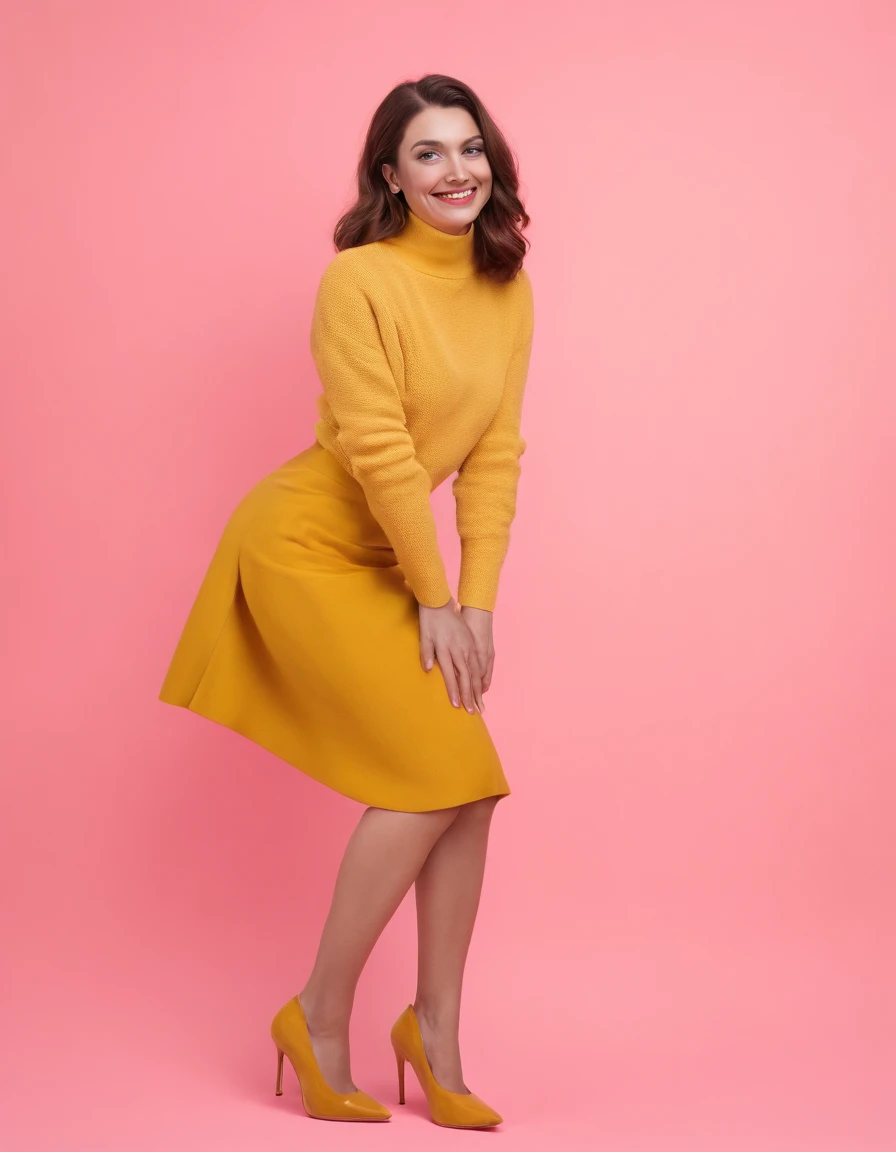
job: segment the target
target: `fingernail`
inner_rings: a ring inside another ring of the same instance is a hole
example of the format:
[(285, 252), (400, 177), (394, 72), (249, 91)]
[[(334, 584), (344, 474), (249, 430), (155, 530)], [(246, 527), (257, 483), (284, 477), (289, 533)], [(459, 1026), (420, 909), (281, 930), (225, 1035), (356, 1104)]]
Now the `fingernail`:
[(454, 707), (459, 707), (459, 703), (457, 699), (452, 699), (452, 703)]
[(468, 707), (467, 710), (470, 714), (473, 714), (475, 710), (473, 707)]

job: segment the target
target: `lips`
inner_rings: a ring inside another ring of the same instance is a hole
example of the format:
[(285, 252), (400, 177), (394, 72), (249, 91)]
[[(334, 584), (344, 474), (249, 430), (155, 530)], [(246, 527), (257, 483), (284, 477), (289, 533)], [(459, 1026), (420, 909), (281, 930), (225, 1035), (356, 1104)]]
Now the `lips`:
[(449, 194), (437, 193), (433, 194), (435, 197), (450, 203), (458, 203), (462, 204), (472, 199), (476, 191), (475, 187), (468, 190), (464, 190), (467, 194), (459, 197), (455, 195)]

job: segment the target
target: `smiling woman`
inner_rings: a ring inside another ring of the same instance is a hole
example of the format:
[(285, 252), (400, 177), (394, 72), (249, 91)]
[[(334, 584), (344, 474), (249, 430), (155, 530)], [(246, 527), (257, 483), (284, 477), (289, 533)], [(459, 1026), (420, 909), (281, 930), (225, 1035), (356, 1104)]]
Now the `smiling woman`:
[(491, 196), (492, 174), (479, 126), (466, 108), (454, 106), (450, 107), (427, 106), (412, 118), (406, 129), (405, 138), (414, 142), (400, 145), (393, 162), (383, 163), (382, 174), (393, 193), (401, 193), (410, 210), (434, 225), (454, 234), (465, 232)]
[(528, 246), (522, 232), (530, 220), (518, 195), (519, 181), (515, 156), (490, 114), (472, 90), (458, 80), (436, 75), (396, 87), (374, 115), (358, 166), (359, 198), (336, 226), (335, 241), (340, 250), (393, 236), (404, 227), (408, 211), (449, 235), (465, 234), (475, 219), (474, 259), (477, 271), (499, 282), (515, 278)]
[[(349, 1120), (388, 1120), (390, 1111), (352, 1084), (347, 1033), (355, 988), (368, 954), (412, 883), (417, 889), (419, 969), (416, 1000), (401, 1013), (391, 1033), (404, 1101), (404, 1066), (409, 1061), (423, 1085), (434, 1122), (454, 1127), (491, 1127), (502, 1117), (464, 1086), (458, 1040), (462, 977), (480, 894), (491, 815), (510, 785), (482, 715), (494, 663), (492, 618), (515, 510), (523, 441), (521, 415), (534, 327), (534, 307), (521, 230), (527, 223), (511, 151), (475, 95), (459, 81), (432, 75), (392, 91), (373, 117), (358, 172), (358, 201), (335, 227), (336, 254), (321, 274), (311, 325), (311, 348), (321, 383), (314, 443), (262, 479), (242, 500), (230, 518), (194, 603), (161, 691), (161, 698), (234, 729), (321, 783), (367, 806), (345, 853), (313, 970), (304, 986), (273, 1017), (279, 1094), (285, 1055), (299, 1076), (306, 1110), (315, 1117)], [(462, 565), (455, 604), (439, 549), (430, 493), (453, 474)]]
[[(425, 150), (415, 155), (417, 160), (427, 163), (432, 163), (427, 157), (438, 157), (439, 153), (449, 151), (451, 146), (445, 144), (440, 140), (428, 139), (416, 141), (411, 147), (412, 154), (417, 153), (417, 149), (423, 146), (427, 146)], [(479, 189), (476, 184), (462, 189), (436, 192), (432, 194), (444, 200), (459, 202), (463, 201), (470, 202)], [(484, 151), (482, 137), (477, 134), (462, 142), (460, 147), (464, 155), (471, 153), (477, 153), (484, 156)], [(431, 118), (430, 113), (436, 110), (427, 109), (425, 115), (427, 120)], [(461, 116), (454, 116), (455, 123), (460, 120)], [(487, 179), (490, 185), (490, 171)]]

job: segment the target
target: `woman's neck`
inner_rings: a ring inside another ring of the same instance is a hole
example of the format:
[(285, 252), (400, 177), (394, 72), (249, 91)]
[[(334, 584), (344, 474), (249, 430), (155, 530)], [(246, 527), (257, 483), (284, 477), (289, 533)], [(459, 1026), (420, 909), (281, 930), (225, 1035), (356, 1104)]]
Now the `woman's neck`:
[(458, 235), (443, 232), (408, 210), (407, 220), (402, 232), (382, 242), (392, 247), (399, 259), (420, 271), (436, 276), (447, 278), (462, 278), (475, 274), (474, 241), (475, 222), (471, 222), (468, 232)]

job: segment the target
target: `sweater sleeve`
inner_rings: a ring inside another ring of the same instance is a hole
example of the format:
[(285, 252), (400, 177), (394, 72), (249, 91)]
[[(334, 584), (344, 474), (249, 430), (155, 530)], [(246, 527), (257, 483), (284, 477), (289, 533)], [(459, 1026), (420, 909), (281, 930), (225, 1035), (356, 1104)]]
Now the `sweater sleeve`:
[(457, 600), (459, 604), (494, 611), (501, 569), (509, 546), (511, 524), (515, 516), (521, 457), (526, 449), (526, 442), (520, 433), (523, 399), (531, 352), (534, 326), (534, 309), (531, 283), (526, 272), (521, 270), (521, 322), (518, 339), (509, 361), (501, 401), (492, 421), (461, 466), (453, 484), (458, 532), (461, 544), (461, 562)]
[(445, 604), (452, 598), (439, 548), (435, 520), (430, 503), (431, 477), (416, 457), (396, 379), (391, 368), (371, 299), (351, 268), (337, 258), (325, 268), (315, 300), (311, 329), (311, 350), (324, 391), (324, 396), (336, 425), (336, 439), (350, 465), (350, 472), (361, 485), (372, 513), (388, 537), (406, 579), (419, 603), (434, 608)]

